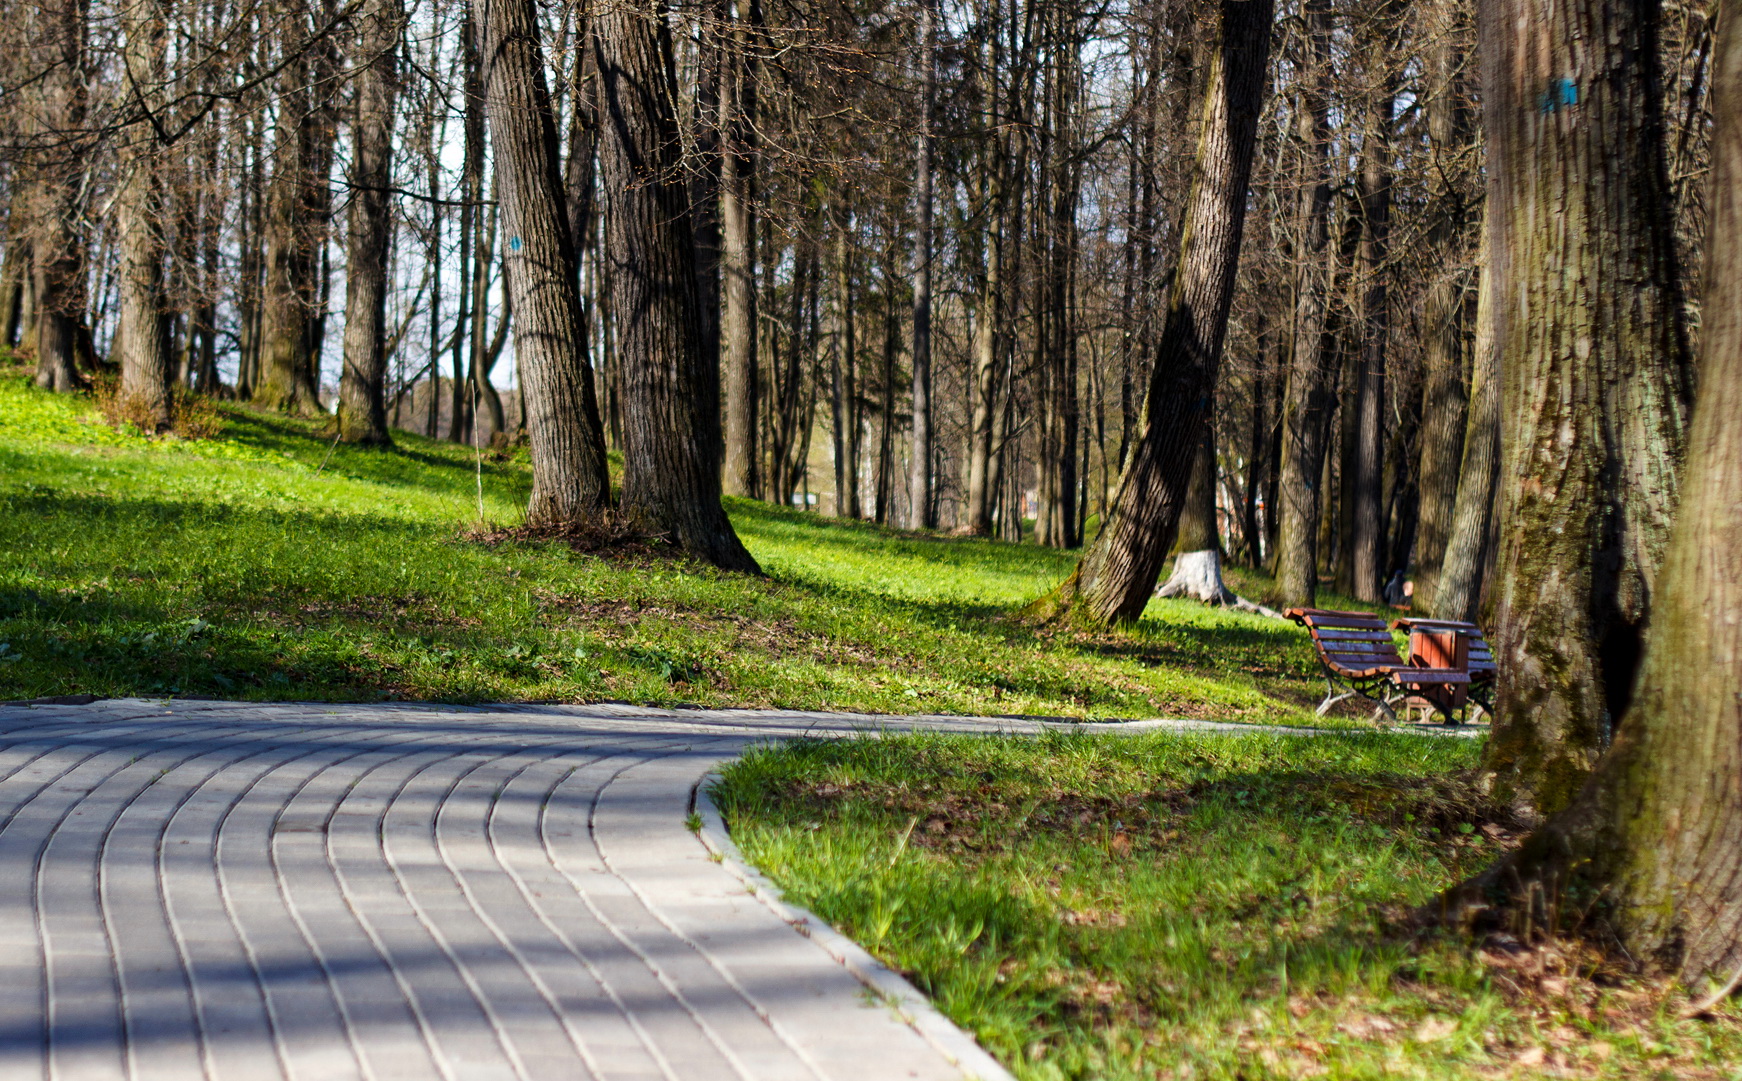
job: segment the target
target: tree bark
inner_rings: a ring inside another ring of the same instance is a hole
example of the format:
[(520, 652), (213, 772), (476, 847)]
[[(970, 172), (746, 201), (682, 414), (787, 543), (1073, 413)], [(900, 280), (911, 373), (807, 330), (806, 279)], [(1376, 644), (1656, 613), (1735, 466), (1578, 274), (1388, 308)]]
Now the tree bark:
[(525, 417), (534, 471), (526, 521), (540, 527), (563, 527), (589, 521), (609, 503), (609, 493), (602, 431), (592, 379), (583, 347), (576, 259), (568, 230), (553, 117), (539, 38), (537, 10), (533, 0), (474, 0), (474, 22), (483, 33), (482, 65), (488, 122), (495, 137), (495, 185), (500, 207), (501, 229), (509, 237), (503, 259), (505, 284), (514, 313), (514, 343), (525, 394)]
[[(163, 225), (163, 185), (155, 136), (149, 122), (140, 121), (123, 130), (120, 153), (122, 174), (115, 202), (119, 233), (120, 281), (119, 399), (127, 415), (151, 433), (162, 433), (173, 426), (172, 372), (165, 278), (166, 249)], [(155, 112), (160, 108), (165, 74), (166, 13), (156, 0), (137, 0), (124, 9), (122, 20), (125, 43), (123, 59), (128, 94), (139, 109)]]
[[(1352, 483), (1352, 518), (1353, 594), (1359, 600), (1372, 604), (1382, 601), (1382, 587), (1389, 568), (1383, 565), (1385, 530), (1382, 499), (1384, 483), (1384, 423), (1388, 348), (1390, 331), (1389, 287), (1389, 242), (1391, 201), (1390, 150), (1396, 79), (1388, 70), (1369, 104), (1369, 118), (1362, 149), (1359, 185), (1363, 227), (1360, 256), (1365, 283), (1361, 297), (1361, 341), (1356, 391), (1356, 449)], [(1394, 18), (1391, 3), (1382, 18)]]
[(388, 189), (392, 181), (393, 129), (398, 87), (397, 53), (402, 21), (399, 0), (372, 0), (364, 15), (360, 44), (364, 66), (357, 80), (355, 117), (352, 123), (353, 144), (352, 187), (348, 229), (346, 316), (338, 420), (339, 435), (346, 443), (391, 444), (386, 415), (386, 328), (387, 262), (391, 241), (391, 205)]
[(1479, 619), (1500, 462), (1500, 380), (1498, 346), (1495, 334), (1495, 304), (1484, 243), (1477, 303), (1467, 427), (1464, 439), (1458, 486), (1448, 539), (1436, 582), (1425, 604), (1435, 618), (1470, 621)]
[(761, 573), (721, 507), (718, 358), (707, 347), (688, 200), (679, 169), (676, 79), (668, 27), (660, 11), (618, 0), (598, 12), (594, 44), (600, 80), (601, 160), (608, 202), (606, 250), (611, 261), (613, 307), (624, 374), (625, 422), (623, 513), (648, 532), (665, 535), (690, 554), (725, 569)]
[(1320, 518), (1325, 509), (1321, 481), (1330, 411), (1332, 375), (1325, 360), (1332, 353), (1325, 333), (1334, 271), (1329, 242), (1332, 193), (1329, 172), (1330, 14), (1325, 0), (1312, 0), (1306, 11), (1309, 65), (1303, 76), (1296, 120), (1299, 139), (1306, 148), (1311, 184), (1304, 186), (1298, 198), (1299, 242), (1297, 249), (1293, 338), (1281, 423), (1283, 442), (1278, 498), (1278, 534), (1274, 575), (1278, 599), (1283, 606), (1312, 606), (1316, 600)]
[(76, 223), (82, 212), (79, 154), (74, 149), (88, 109), (84, 81), (87, 63), (88, 0), (52, 0), (41, 7), (43, 33), (34, 38), (31, 58), (40, 74), (34, 96), (38, 110), (31, 132), (43, 144), (31, 158), (23, 179), (28, 195), (32, 260), (32, 310), (36, 323), (36, 385), (64, 392), (85, 387), (86, 379), (79, 369), (81, 339), (85, 336), (86, 300), (83, 282), (85, 244)]
[[(1650, 641), (1638, 688), (1614, 744), (1571, 805), (1513, 854), (1447, 898), (1454, 913), (1465, 916), (1473, 906), (1499, 904), (1544, 921), (1544, 898), (1558, 899), (1560, 909), (1617, 938), (1629, 957), (1677, 975), (1701, 998), (1698, 1011), (1733, 993), (1742, 979), (1742, 789), (1742, 699), (1735, 690), (1742, 675), (1742, 579), (1733, 554), (1742, 546), (1742, 503), (1735, 495), (1742, 478), (1742, 29), (1728, 16), (1721, 21), (1714, 60), (1714, 144), (1699, 403), (1693, 412), (1681, 501), (1658, 575)], [(1560, 457), (1577, 457), (1576, 445), (1562, 444)]]
[[(719, 129), (720, 151), (719, 214), (721, 233), (720, 267), (722, 282), (720, 338), (725, 377), (725, 447), (724, 490), (728, 494), (753, 498), (759, 490), (757, 432), (759, 408), (758, 331), (756, 275), (756, 218), (754, 208), (754, 134), (757, 118), (752, 43), (741, 25), (722, 35), (718, 67), (720, 75)], [(744, 0), (752, 35), (758, 29), (760, 10), (758, 0)]]
[(1136, 620), (1145, 608), (1173, 539), (1194, 456), (1209, 416), (1237, 267), (1270, 42), (1272, 11), (1271, 0), (1221, 0), (1219, 33), (1206, 80), (1196, 168), (1180, 249), (1180, 257), (1144, 409), (1144, 427), (1124, 473), (1107, 523), (1071, 577), (1037, 606), (1042, 612), (1074, 609), (1093, 622)]
[(279, 98), (274, 150), (275, 168), (267, 195), (266, 234), (258, 373), (251, 400), (265, 408), (308, 415), (319, 411), (318, 356), (314, 348), (314, 321), (319, 310), (321, 257), (325, 246), (329, 202), (328, 177), (335, 126), (332, 114), (333, 78), (338, 63), (329, 40), (311, 41), (308, 35), (309, 12), (306, 0), (292, 0), (282, 21), (284, 66), (278, 77)]
[(1422, 438), (1419, 482), (1420, 506), (1412, 606), (1422, 611), (1432, 611), (1453, 523), (1468, 419), (1468, 400), (1464, 358), (1468, 303), (1467, 271), (1456, 271), (1433, 281), (1423, 302), (1423, 347)]
[(919, 129), (916, 146), (915, 171), (915, 229), (913, 263), (913, 307), (911, 395), (912, 445), (910, 460), (908, 526), (913, 529), (930, 528), (936, 525), (932, 509), (932, 305), (933, 129), (936, 89), (936, 0), (919, 0), (918, 48), (920, 69)]
[(1505, 382), (1502, 476), (1508, 478), (1498, 570), (1501, 587), (1494, 647), (1500, 674), (1495, 724), (1484, 762), (1498, 796), (1547, 814), (1567, 805), (1606, 745), (1630, 698), (1658, 571), (1677, 497), (1691, 383), (1669, 211), (1671, 200), (1664, 159), (1655, 10), (1620, 0), (1587, 6), (1563, 0), (1483, 0), (1482, 27), (1490, 177), (1489, 212), (1491, 266)]
[(833, 288), (829, 304), (829, 354), (831, 362), (831, 415), (834, 445), (837, 515), (857, 519), (863, 517), (860, 483), (860, 443), (856, 333), (851, 293), (852, 271), (849, 235), (853, 218), (851, 208), (839, 208), (835, 215), (834, 229)]

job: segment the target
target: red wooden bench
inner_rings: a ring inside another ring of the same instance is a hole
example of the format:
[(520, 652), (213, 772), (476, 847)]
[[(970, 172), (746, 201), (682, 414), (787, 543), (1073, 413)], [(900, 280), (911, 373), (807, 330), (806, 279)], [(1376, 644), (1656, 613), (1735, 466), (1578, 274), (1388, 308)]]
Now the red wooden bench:
[(1410, 632), (1413, 654), (1419, 651), (1424, 654), (1443, 655), (1448, 646), (1442, 641), (1455, 635), (1462, 643), (1457, 647), (1464, 655), (1462, 667), (1469, 673), (1468, 697), (1492, 717), (1493, 696), (1497, 670), (1490, 647), (1480, 628), (1470, 622), (1411, 617), (1397, 619), (1391, 626)]
[(1396, 721), (1393, 704), (1414, 695), (1429, 700), (1451, 721), (1452, 715), (1439, 703), (1450, 696), (1440, 693), (1454, 687), (1464, 690), (1471, 682), (1471, 673), (1455, 667), (1422, 667), (1407, 663), (1399, 654), (1390, 629), (1382, 618), (1366, 612), (1296, 608), (1285, 611), (1285, 617), (1308, 628), (1327, 683), (1327, 695), (1316, 710), (1321, 716), (1339, 702), (1358, 696), (1375, 703), (1377, 713)]

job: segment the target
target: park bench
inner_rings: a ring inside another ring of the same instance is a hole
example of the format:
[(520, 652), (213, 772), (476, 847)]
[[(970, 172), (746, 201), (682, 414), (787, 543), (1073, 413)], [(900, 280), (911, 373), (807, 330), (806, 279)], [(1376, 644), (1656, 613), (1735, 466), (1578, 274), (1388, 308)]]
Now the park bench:
[[(1411, 617), (1398, 618), (1391, 626), (1410, 633), (1412, 662), (1420, 664), (1462, 667), (1469, 673), (1468, 697), (1491, 716), (1497, 668), (1491, 650), (1480, 628), (1470, 622)], [(1463, 654), (1460, 664), (1457, 651)]]
[(1451, 703), (1471, 684), (1471, 673), (1452, 665), (1429, 667), (1410, 664), (1400, 656), (1389, 627), (1382, 618), (1366, 612), (1294, 608), (1285, 612), (1285, 617), (1307, 627), (1327, 683), (1327, 695), (1316, 711), (1321, 717), (1336, 703), (1358, 696), (1373, 702), (1377, 712), (1396, 722), (1393, 704), (1415, 698), (1427, 702), (1452, 722)]

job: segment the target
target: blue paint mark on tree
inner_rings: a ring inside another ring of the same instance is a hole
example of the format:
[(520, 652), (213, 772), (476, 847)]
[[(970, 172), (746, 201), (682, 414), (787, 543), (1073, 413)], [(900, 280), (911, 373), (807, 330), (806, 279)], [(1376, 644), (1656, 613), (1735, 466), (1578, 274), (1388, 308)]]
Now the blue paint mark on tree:
[(522, 246), (521, 238), (517, 236), (514, 236), (510, 238), (509, 244), (511, 251), (518, 252)]
[(1564, 108), (1569, 108), (1577, 105), (1579, 101), (1579, 91), (1577, 85), (1570, 79), (1560, 78), (1551, 81), (1541, 100), (1541, 112), (1546, 115)]

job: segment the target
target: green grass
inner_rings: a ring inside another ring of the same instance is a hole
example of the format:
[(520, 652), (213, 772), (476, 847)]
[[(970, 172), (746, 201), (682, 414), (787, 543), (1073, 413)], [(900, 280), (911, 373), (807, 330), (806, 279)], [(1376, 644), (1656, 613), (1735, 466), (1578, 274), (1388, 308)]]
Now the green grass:
[(791, 743), (757, 750), (726, 769), (713, 792), (742, 851), (788, 893), (904, 973), (1023, 1079), (1543, 1076), (1736, 1078), (1742, 1057), (1742, 1012), (1729, 1005), (1718, 1023), (1679, 1019), (1679, 998), (1625, 979), (1591, 980), (1590, 958), (1552, 944), (1534, 948), (1408, 934), (1410, 911), (1495, 858), (1517, 835), (1462, 777), (1479, 755), (1476, 742), (1405, 734), (1073, 735), (1030, 738), (925, 735)]
[(1157, 601), (1137, 628), (1097, 634), (1029, 627), (1011, 616), (1068, 572), (1077, 554), (1021, 545), (900, 533), (739, 500), (728, 505), (736, 526), (770, 578), (725, 575), (669, 558), (605, 559), (557, 545), (476, 543), (466, 533), (479, 522), (518, 523), (530, 483), (525, 461), (475, 459), (470, 449), (400, 433), (392, 451), (333, 446), (320, 423), (223, 408), (224, 433), (210, 440), (153, 439), (104, 427), (85, 398), (37, 392), (18, 369), (3, 369), (0, 393), (0, 700), (67, 694), (203, 695), (259, 699), (624, 700), (650, 703), (1112, 717), (1169, 715), (1290, 724), (1310, 723), (1317, 690), (1305, 637), (1292, 625), (1176, 601)]

